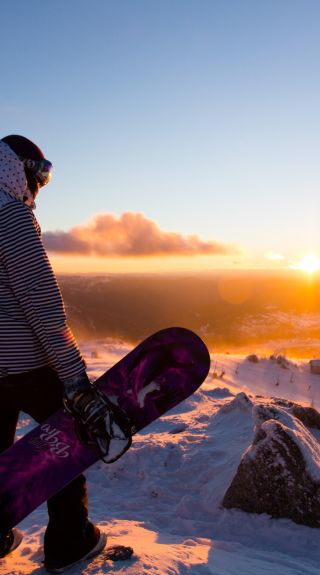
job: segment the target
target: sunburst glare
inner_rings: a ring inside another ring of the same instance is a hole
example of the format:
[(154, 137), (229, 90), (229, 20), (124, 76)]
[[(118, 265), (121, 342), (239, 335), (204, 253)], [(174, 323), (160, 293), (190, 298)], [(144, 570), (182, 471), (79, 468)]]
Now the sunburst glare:
[(320, 270), (320, 260), (316, 255), (312, 254), (308, 254), (302, 258), (298, 264), (299, 265), (293, 266), (296, 268), (308, 273), (313, 273), (319, 270)]

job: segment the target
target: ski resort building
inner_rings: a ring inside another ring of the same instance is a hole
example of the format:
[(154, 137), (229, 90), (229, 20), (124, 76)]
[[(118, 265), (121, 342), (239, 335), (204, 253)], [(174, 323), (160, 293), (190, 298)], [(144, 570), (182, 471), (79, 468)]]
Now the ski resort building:
[(315, 360), (310, 360), (309, 365), (310, 363), (310, 369), (311, 373), (318, 374), (320, 375), (320, 359), (313, 359)]

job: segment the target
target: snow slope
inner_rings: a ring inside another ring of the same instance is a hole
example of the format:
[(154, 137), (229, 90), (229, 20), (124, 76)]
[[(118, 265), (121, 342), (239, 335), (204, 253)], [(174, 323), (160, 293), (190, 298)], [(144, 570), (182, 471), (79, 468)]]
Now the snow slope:
[[(212, 357), (211, 371), (206, 381), (196, 394), (134, 438), (133, 447), (120, 460), (109, 466), (99, 462), (87, 472), (91, 518), (107, 531), (110, 544), (129, 544), (135, 549), (133, 560), (114, 564), (99, 556), (89, 564), (70, 570), (69, 574), (98, 575), (109, 574), (144, 575), (320, 575), (320, 530), (298, 525), (286, 519), (272, 519), (266, 515), (256, 515), (221, 508), (221, 500), (234, 475), (242, 454), (249, 444), (253, 434), (252, 409), (236, 395), (244, 390), (255, 401), (254, 395), (281, 396), (320, 408), (320, 376), (310, 375), (307, 361), (289, 363), (288, 369), (283, 369), (275, 362), (265, 359), (254, 365), (243, 357), (219, 354)], [(46, 522), (46, 507), (43, 505), (21, 523), (25, 535), (23, 545), (9, 557), (0, 561), (0, 575), (44, 575), (41, 544)], [(128, 351), (128, 346), (109, 341), (82, 344), (92, 378), (96, 377)], [(32, 422), (25, 415), (20, 420), (19, 436), (29, 430)]]

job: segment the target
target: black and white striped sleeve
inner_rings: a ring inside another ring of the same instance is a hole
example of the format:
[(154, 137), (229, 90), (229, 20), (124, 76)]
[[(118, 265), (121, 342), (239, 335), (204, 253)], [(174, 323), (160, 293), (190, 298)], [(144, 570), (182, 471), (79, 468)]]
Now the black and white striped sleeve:
[(22, 308), (27, 321), (36, 335), (48, 358), (48, 364), (55, 369), (62, 381), (83, 372), (86, 366), (73, 335), (67, 324), (64, 306), (60, 290), (54, 273), (43, 245), (40, 232), (37, 228), (36, 220), (30, 208), (19, 202), (11, 202), (0, 211), (1, 254), (12, 292)]

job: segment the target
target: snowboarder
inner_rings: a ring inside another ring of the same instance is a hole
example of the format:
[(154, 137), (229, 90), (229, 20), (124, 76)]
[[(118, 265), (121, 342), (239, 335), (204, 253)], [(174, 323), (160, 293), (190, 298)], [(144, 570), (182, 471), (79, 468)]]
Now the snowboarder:
[[(10, 135), (0, 140), (0, 452), (12, 446), (20, 410), (24, 412), (40, 423), (64, 404), (82, 430), (82, 435), (93, 437), (106, 460), (111, 442), (113, 456), (117, 448), (120, 456), (130, 445), (131, 439), (127, 429), (123, 430), (116, 417), (96, 391), (88, 379), (85, 362), (67, 322), (61, 293), (42, 242), (40, 227), (34, 215), (35, 199), (40, 189), (50, 181), (52, 165), (37, 146), (24, 136)], [(81, 475), (47, 502), (49, 519), (44, 538), (44, 562), (47, 570), (53, 573), (61, 572), (75, 563), (98, 553), (106, 546), (106, 535), (88, 519), (87, 491), (85, 477)], [(0, 557), (4, 557), (21, 543), (22, 534), (16, 527), (8, 532), (1, 532), (1, 519), (0, 515)]]

